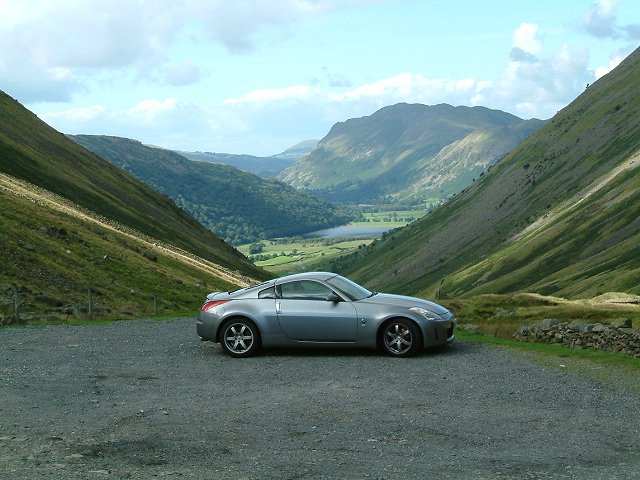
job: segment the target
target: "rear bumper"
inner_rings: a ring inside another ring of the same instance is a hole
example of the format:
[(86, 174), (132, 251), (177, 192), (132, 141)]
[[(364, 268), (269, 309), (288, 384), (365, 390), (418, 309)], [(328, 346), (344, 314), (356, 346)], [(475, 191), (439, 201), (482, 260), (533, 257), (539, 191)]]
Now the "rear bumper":
[(196, 331), (201, 340), (206, 341), (211, 341), (216, 342), (217, 340), (216, 336), (220, 320), (217, 316), (209, 312), (204, 312), (200, 311), (196, 319)]

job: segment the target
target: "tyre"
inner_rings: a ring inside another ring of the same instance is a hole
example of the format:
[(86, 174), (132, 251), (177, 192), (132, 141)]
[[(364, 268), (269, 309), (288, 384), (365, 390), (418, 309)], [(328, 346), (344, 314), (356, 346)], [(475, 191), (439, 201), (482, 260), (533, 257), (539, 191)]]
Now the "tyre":
[(421, 333), (417, 325), (408, 320), (401, 319), (397, 319), (388, 322), (383, 326), (381, 336), (381, 343), (385, 352), (390, 355), (397, 357), (407, 357), (413, 355), (419, 351), (423, 344)]
[(221, 346), (224, 352), (229, 355), (235, 357), (246, 357), (255, 354), (259, 348), (260, 344), (260, 337), (256, 326), (250, 321), (243, 319), (232, 319), (225, 323), (222, 329), (220, 341)]

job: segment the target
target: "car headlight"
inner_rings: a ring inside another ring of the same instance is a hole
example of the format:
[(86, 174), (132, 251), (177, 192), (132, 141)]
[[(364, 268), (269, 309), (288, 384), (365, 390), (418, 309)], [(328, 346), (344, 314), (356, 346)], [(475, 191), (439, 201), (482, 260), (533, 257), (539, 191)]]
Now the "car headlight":
[(432, 312), (422, 308), (418, 307), (413, 307), (408, 310), (419, 315), (426, 319), (431, 320), (437, 320), (438, 316)]

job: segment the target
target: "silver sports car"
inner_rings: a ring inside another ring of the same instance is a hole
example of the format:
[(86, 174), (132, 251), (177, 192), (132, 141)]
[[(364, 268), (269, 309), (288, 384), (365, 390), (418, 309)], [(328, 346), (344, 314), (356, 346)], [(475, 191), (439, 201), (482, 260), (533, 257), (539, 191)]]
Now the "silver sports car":
[(209, 294), (197, 317), (197, 332), (201, 339), (220, 343), (224, 352), (235, 357), (245, 357), (253, 354), (261, 347), (312, 346), (343, 346), (381, 348), (388, 354), (398, 357), (410, 356), (424, 348), (446, 344), (454, 340), (455, 317), (449, 310), (435, 303), (412, 297), (372, 292), (348, 279), (333, 273), (315, 272), (287, 276), (231, 292), (219, 292)]

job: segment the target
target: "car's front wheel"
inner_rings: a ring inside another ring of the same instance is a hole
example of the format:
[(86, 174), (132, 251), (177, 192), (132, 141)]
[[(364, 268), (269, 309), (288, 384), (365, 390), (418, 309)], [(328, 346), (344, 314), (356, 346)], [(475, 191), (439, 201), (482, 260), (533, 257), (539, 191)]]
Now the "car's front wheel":
[(385, 352), (393, 356), (400, 357), (406, 357), (416, 354), (422, 345), (422, 337), (419, 329), (412, 321), (401, 319), (395, 319), (385, 324), (382, 329), (381, 336), (381, 342)]
[(244, 319), (232, 319), (225, 323), (222, 329), (220, 343), (224, 352), (235, 357), (245, 357), (255, 354), (259, 348), (260, 344), (259, 332), (253, 323)]

